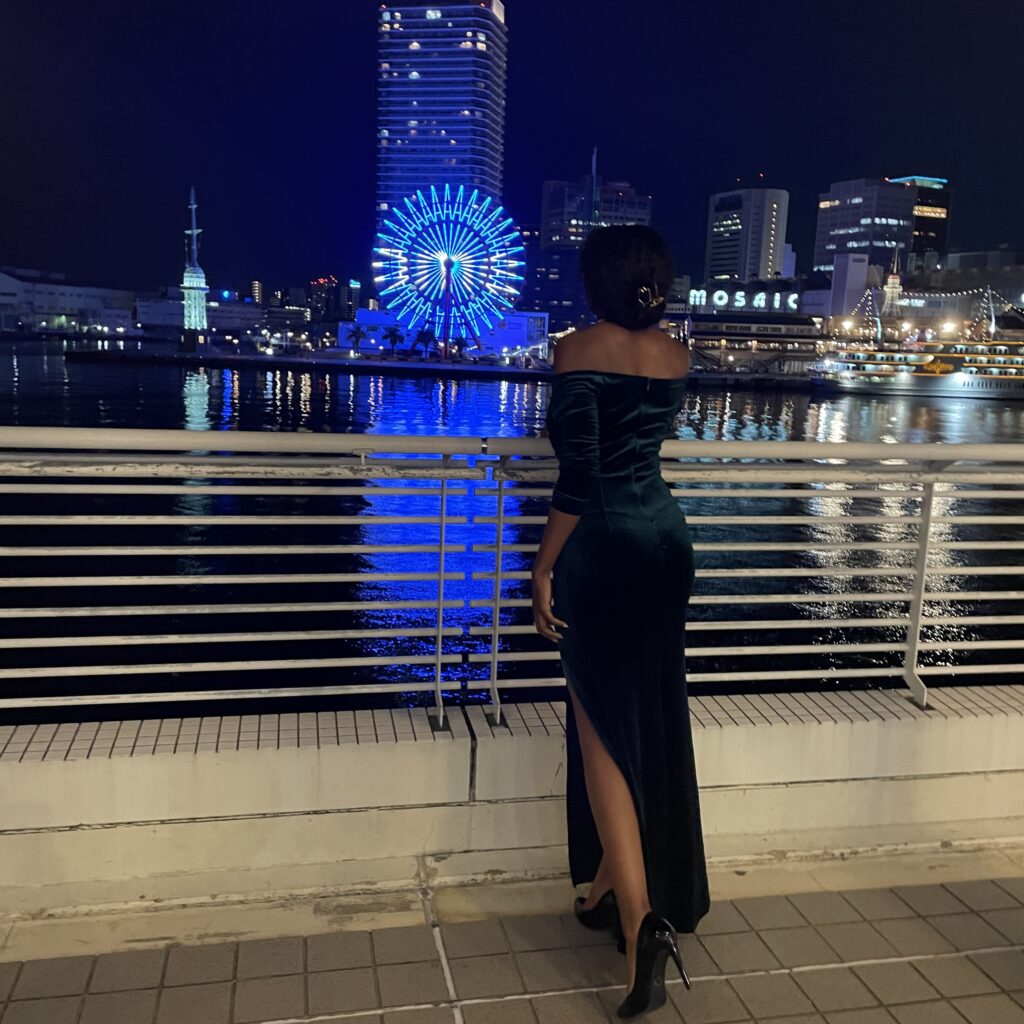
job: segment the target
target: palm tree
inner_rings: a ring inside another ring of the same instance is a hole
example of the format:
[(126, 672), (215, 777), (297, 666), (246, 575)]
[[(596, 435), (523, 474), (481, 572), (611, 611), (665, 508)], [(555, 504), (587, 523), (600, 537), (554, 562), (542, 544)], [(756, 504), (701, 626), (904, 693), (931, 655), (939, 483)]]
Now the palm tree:
[(353, 349), (358, 352), (360, 343), (368, 338), (368, 332), (361, 326), (356, 324), (349, 329), (346, 336), (350, 342)]
[(457, 336), (452, 341), (452, 347), (457, 357), (461, 358), (468, 344), (467, 339), (463, 336)]
[(389, 326), (383, 333), (383, 338), (390, 346), (392, 355), (394, 355), (397, 347), (405, 340), (405, 336), (398, 326)]
[(413, 352), (421, 344), (424, 350), (424, 357), (428, 356), (431, 345), (436, 345), (436, 338), (433, 331), (422, 329), (417, 332), (415, 339), (410, 347)]

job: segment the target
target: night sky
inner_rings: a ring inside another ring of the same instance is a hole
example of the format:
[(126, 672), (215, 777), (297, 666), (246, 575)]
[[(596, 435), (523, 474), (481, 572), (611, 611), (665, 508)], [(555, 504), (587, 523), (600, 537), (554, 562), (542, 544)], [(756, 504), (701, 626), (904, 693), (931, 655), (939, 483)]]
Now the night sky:
[[(510, 51), (505, 203), (518, 222), (537, 221), (542, 179), (583, 176), (595, 144), (606, 180), (628, 180), (654, 196), (655, 224), (671, 240), (680, 272), (701, 275), (707, 195), (742, 181), (787, 187), (791, 193), (790, 232), (801, 270), (809, 269), (818, 191), (845, 177), (926, 174), (950, 177), (954, 187), (953, 248), (1024, 247), (1024, 158), (1020, 114), (1024, 92), (1024, 3), (1018, 0), (890, 0), (699, 3), (682, 0), (507, 0)], [(205, 233), (202, 260), (212, 287), (245, 287), (253, 276), (273, 284), (299, 284), (314, 275), (365, 276), (372, 237), (374, 185), (376, 1), (216, 2), (5, 0), (0, 18), (0, 263), (65, 272), (79, 281), (147, 288), (180, 280), (186, 190), (196, 183)]]

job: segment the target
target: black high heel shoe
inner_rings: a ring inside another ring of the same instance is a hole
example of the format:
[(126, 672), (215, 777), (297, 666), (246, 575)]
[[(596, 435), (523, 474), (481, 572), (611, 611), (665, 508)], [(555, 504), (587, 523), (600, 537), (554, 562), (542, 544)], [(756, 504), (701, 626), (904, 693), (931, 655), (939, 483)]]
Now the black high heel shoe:
[(632, 988), (616, 1011), (620, 1019), (628, 1019), (661, 1007), (666, 1003), (665, 974), (667, 960), (671, 957), (676, 966), (687, 989), (692, 987), (684, 968), (673, 928), (666, 920), (651, 912), (644, 917), (638, 933), (635, 974)]
[(578, 921), (586, 928), (599, 931), (612, 929), (618, 926), (619, 918), (615, 896), (613, 890), (608, 890), (592, 908), (584, 910), (585, 899), (581, 897), (576, 899), (574, 906), (574, 912)]

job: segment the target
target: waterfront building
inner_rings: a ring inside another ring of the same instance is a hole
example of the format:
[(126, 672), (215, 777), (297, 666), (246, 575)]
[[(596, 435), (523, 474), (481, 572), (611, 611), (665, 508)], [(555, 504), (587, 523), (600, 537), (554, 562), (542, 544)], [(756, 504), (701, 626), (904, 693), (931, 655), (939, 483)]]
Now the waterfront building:
[(910, 272), (936, 268), (941, 264), (948, 247), (949, 218), (952, 199), (952, 189), (947, 179), (923, 176), (889, 178), (890, 183), (902, 185), (914, 193), (912, 241), (905, 268)]
[(900, 265), (904, 267), (913, 242), (914, 208), (916, 204), (916, 190), (882, 179), (857, 179), (832, 184), (828, 192), (820, 194), (814, 257), (814, 270), (832, 273), (836, 256), (844, 252), (866, 252), (870, 265), (880, 267), (884, 273), (892, 266), (894, 251), (899, 255)]
[(342, 285), (340, 291), (340, 311), (339, 318), (344, 321), (351, 322), (356, 319), (356, 314), (361, 304), (361, 282), (355, 279), (350, 279), (346, 285)]
[(378, 128), (377, 221), (379, 227), (394, 207), (418, 190), (448, 183), (477, 190), (500, 201), (503, 181), (507, 40), (503, 0), (401, 0), (380, 4), (378, 23)]
[(339, 319), (340, 301), (340, 287), (337, 278), (333, 275), (327, 275), (311, 280), (307, 290), (307, 296), (313, 321), (335, 320)]
[(125, 333), (132, 329), (132, 313), (136, 296), (129, 290), (76, 284), (68, 280), (65, 275), (47, 273), (33, 269), (4, 266), (0, 270), (0, 331), (11, 332), (15, 331), (78, 333), (92, 330)]
[(270, 330), (285, 330), (289, 328), (305, 328), (312, 320), (312, 312), (306, 305), (298, 305), (284, 304), (284, 305), (268, 307), (263, 310), (263, 322)]
[(259, 305), (263, 305), (263, 285), (261, 281), (257, 280), (252, 280), (250, 288), (250, 294), (252, 299), (255, 304)]
[(710, 197), (708, 209), (705, 268), (705, 282), (710, 285), (725, 281), (769, 280), (783, 274), (789, 198), (788, 191), (774, 188), (747, 188), (718, 193)]
[(1001, 270), (1015, 266), (1020, 266), (1024, 261), (1019, 253), (1006, 247), (994, 250), (953, 252), (948, 253), (943, 264), (943, 268), (950, 271), (988, 271)]
[(206, 311), (206, 298), (208, 291), (205, 274), (198, 262), (198, 237), (203, 229), (197, 227), (197, 205), (194, 185), (189, 196), (190, 226), (184, 233), (190, 237), (182, 283), (184, 301), (183, 314), (183, 328), (180, 341), (181, 351), (193, 351), (206, 343), (206, 333), (208, 326)]
[(793, 246), (789, 243), (785, 243), (783, 248), (782, 265), (781, 275), (783, 279), (794, 279), (796, 276), (796, 254)]
[(696, 371), (800, 375), (820, 356), (824, 342), (821, 318), (792, 312), (771, 316), (755, 311), (747, 312), (726, 309), (693, 311), (686, 318), (686, 332), (693, 355), (693, 366)]
[(827, 311), (828, 316), (845, 316), (850, 314), (861, 300), (870, 283), (868, 255), (864, 253), (841, 253), (836, 256)]

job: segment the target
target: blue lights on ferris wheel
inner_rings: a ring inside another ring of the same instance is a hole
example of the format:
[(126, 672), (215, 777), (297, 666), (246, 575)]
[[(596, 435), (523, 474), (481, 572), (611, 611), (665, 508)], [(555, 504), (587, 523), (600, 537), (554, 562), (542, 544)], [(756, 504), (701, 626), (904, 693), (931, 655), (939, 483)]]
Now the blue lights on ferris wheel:
[(381, 301), (407, 329), (430, 330), (444, 342), (456, 337), (476, 338), (511, 310), (521, 291), (524, 248), (521, 236), (502, 207), (476, 190), (467, 194), (465, 187), (445, 185), (440, 192), (432, 186), (427, 196), (420, 190), (393, 210), (378, 235), (374, 268)]

